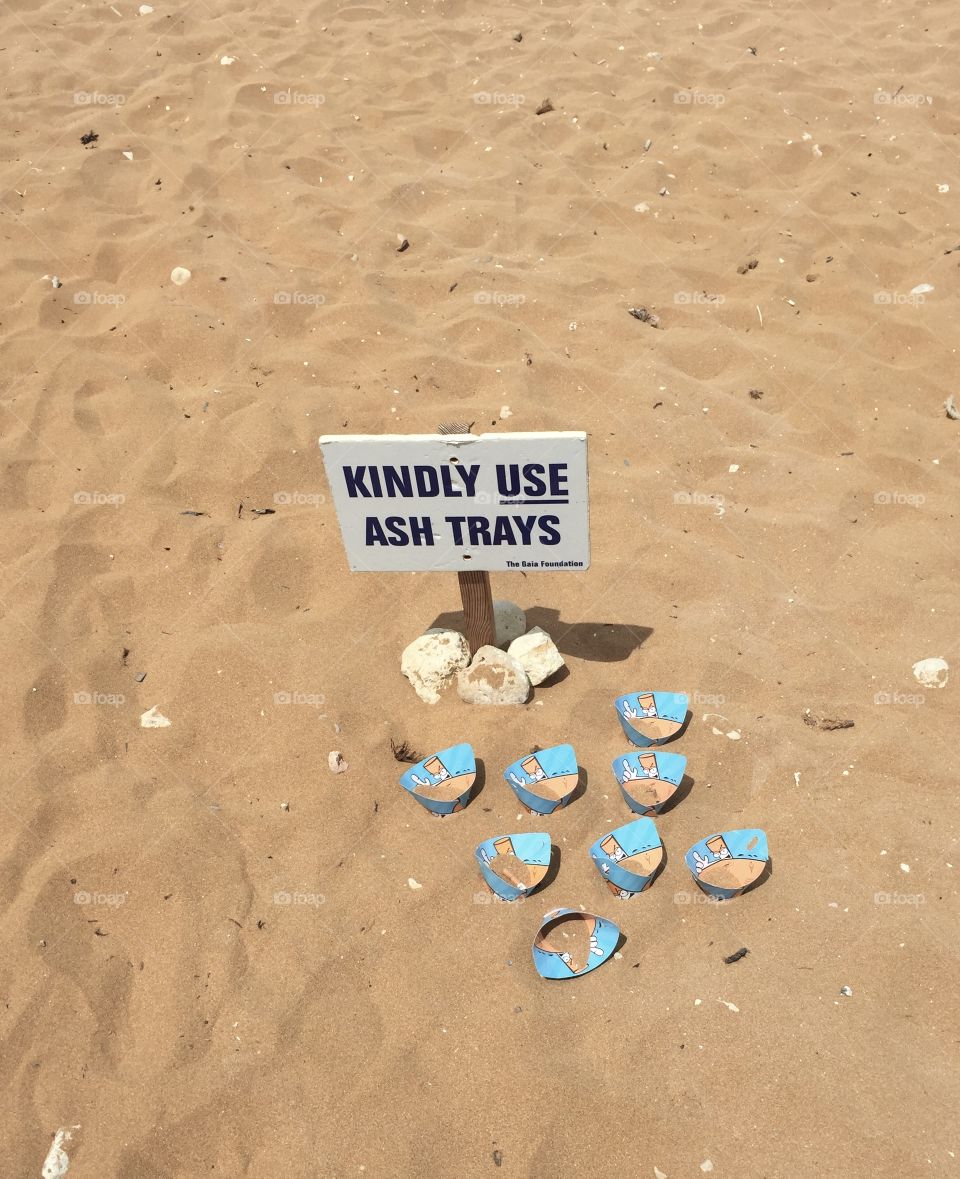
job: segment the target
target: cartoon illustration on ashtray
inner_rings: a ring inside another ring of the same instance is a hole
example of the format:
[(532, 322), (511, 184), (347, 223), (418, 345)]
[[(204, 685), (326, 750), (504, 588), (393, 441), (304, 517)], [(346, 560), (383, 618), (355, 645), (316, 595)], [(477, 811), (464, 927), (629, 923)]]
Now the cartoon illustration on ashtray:
[(533, 956), (536, 969), (542, 977), (554, 979), (576, 977), (589, 972), (608, 959), (615, 949), (620, 936), (620, 930), (615, 924), (594, 914), (568, 909), (557, 909), (546, 914), (533, 944)]
[(535, 755), (525, 758), (521, 763), (521, 767), (526, 775), (533, 781), (542, 781), (546, 776), (545, 771)]
[(636, 765), (631, 765), (627, 758), (622, 759), (620, 778), (621, 782), (634, 781), (644, 778), (657, 778), (656, 756), (652, 754), (647, 754), (639, 757)]
[(618, 862), (626, 857), (626, 853), (612, 833), (599, 843), (601, 848), (612, 861)]
[(650, 818), (639, 818), (600, 838), (590, 849), (589, 853), (610, 891), (620, 899), (627, 899), (646, 889), (654, 879), (663, 861), (663, 846), (654, 823)]
[(686, 862), (698, 885), (707, 893), (721, 899), (729, 899), (744, 891), (760, 880), (769, 861), (769, 855), (766, 834), (762, 830), (745, 829), (729, 831), (711, 836), (694, 844), (686, 854)]
[(579, 768), (573, 747), (567, 744), (544, 749), (538, 749), (515, 762), (504, 771), (504, 777), (514, 790), (522, 805), (531, 813), (550, 814), (569, 801), (579, 781)]
[(678, 734), (685, 724), (687, 713), (687, 696), (682, 693), (656, 692), (640, 692), (621, 695), (615, 702), (618, 718), (627, 737), (636, 746), (643, 747), (662, 744)]
[(476, 763), (471, 745), (463, 743), (427, 757), (407, 771), (400, 777), (400, 784), (433, 814), (443, 816), (462, 810), (467, 803), (476, 775)]
[(552, 847), (549, 835), (546, 831), (499, 836), (486, 841), (478, 846), (475, 854), (484, 879), (491, 891), (501, 899), (510, 901), (522, 899), (542, 883), (548, 871), (552, 854)]
[(637, 697), (636, 705), (631, 704), (629, 700), (625, 701), (622, 706), (622, 714), (626, 719), (631, 720), (656, 717), (658, 715), (655, 698), (651, 692)]
[(698, 876), (710, 865), (723, 859), (731, 858), (731, 854), (721, 834), (706, 841), (706, 849), (712, 853), (712, 858), (694, 851), (693, 856)]
[(625, 800), (632, 810), (640, 814), (659, 814), (677, 792), (683, 780), (686, 763), (686, 758), (679, 754), (646, 752), (642, 753), (631, 752), (613, 759), (612, 767)]

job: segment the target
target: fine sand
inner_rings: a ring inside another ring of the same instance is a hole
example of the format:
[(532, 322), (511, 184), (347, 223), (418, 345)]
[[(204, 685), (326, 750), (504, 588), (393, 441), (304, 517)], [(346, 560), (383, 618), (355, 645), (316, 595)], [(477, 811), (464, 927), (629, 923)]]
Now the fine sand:
[[(238, 3), (19, 3), (0, 6), (2, 311), (0, 651), (3, 655), (1, 1172), (37, 1177), (58, 1128), (68, 1129), (69, 1179), (140, 1179), (616, 1175), (754, 1179), (953, 1176), (958, 1164), (957, 603), (960, 426), (942, 407), (957, 388), (959, 14), (953, 3), (548, 4)], [(588, 431), (593, 565), (587, 572), (493, 575), (494, 596), (516, 600), (558, 642), (568, 669), (520, 708), (423, 705), (398, 672), (402, 648), (429, 625), (458, 620), (453, 575), (349, 574), (316, 440), (323, 432), (422, 432), (456, 419), (486, 430)], [(674, 748), (688, 756), (689, 794), (657, 821), (667, 860), (652, 888), (626, 906), (609, 895), (586, 849), (630, 817), (609, 767), (628, 748), (612, 703), (621, 692), (687, 691), (693, 719)], [(547, 983), (534, 973), (530, 948), (543, 911), (564, 905), (605, 914), (623, 927), (621, 954), (584, 979)], [(473, 852), (492, 833), (546, 828), (561, 854), (557, 878), (524, 904), (490, 904)], [(753, 825), (768, 831), (772, 874), (729, 904), (707, 903), (682, 858), (706, 834)], [(391, 738), (424, 754), (470, 740), (484, 767), (466, 811), (437, 821), (400, 787)], [(581, 793), (549, 818), (525, 815), (500, 774), (527, 749), (571, 741), (585, 774)], [(918, 685), (911, 666), (935, 656), (954, 667), (945, 688)], [(833, 730), (804, 723), (805, 712), (855, 725)], [(524, 1084), (505, 1085), (505, 1062), (523, 1063)]]

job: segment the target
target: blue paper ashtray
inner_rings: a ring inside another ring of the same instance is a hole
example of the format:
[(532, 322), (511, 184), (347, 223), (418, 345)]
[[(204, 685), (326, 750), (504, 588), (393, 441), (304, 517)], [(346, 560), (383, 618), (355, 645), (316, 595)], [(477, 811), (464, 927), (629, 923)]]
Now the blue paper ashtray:
[(532, 950), (535, 968), (542, 977), (550, 979), (563, 979), (585, 975), (607, 960), (615, 951), (621, 932), (616, 924), (595, 914), (567, 908), (557, 908), (545, 914), (534, 941)]
[(729, 899), (738, 895), (756, 883), (762, 875), (769, 859), (769, 854), (766, 833), (759, 829), (739, 829), (716, 834), (699, 841), (690, 848), (685, 857), (687, 865), (702, 890), (719, 899)]
[(513, 901), (527, 896), (541, 884), (549, 869), (552, 850), (549, 834), (544, 832), (509, 834), (486, 840), (478, 846), (475, 853), (483, 877), (490, 889), (503, 900)]
[(589, 853), (610, 890), (620, 899), (627, 899), (644, 890), (651, 883), (663, 861), (663, 847), (654, 822), (648, 818), (640, 818), (610, 832), (599, 840), (590, 848)]
[(424, 759), (404, 773), (399, 779), (400, 785), (415, 797), (420, 804), (435, 815), (444, 816), (463, 809), (467, 804), (476, 776), (476, 762), (471, 744), (462, 743), (441, 751)]
[(687, 757), (674, 753), (656, 753), (648, 751), (624, 753), (613, 760), (612, 767), (626, 803), (634, 812), (644, 815), (659, 814), (667, 803), (671, 800), (681, 784), (685, 770)]
[(517, 760), (505, 770), (503, 776), (513, 789), (523, 806), (530, 812), (544, 815), (550, 814), (567, 803), (575, 790), (579, 779), (579, 769), (573, 745), (565, 744), (537, 751)]
[(688, 699), (685, 693), (655, 692), (635, 692), (619, 696), (615, 702), (616, 711), (625, 734), (634, 745), (642, 748), (666, 743), (678, 734), (686, 721), (688, 706)]

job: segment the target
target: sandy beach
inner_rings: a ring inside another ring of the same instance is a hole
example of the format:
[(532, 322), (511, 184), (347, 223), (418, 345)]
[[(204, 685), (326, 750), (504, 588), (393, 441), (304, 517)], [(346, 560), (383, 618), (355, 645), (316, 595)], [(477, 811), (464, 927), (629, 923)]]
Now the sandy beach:
[[(943, 406), (957, 392), (956, 293), (960, 255), (956, 8), (947, 3), (593, 4), (344, 3), (16, 3), (0, 7), (2, 290), (0, 620), (5, 761), (0, 780), (2, 1173), (39, 1177), (58, 1129), (70, 1179), (135, 1179), (619, 1175), (659, 1179), (908, 1179), (957, 1175), (958, 865), (955, 771), (959, 425)], [(585, 430), (589, 438), (592, 567), (582, 572), (492, 574), (494, 597), (513, 600), (555, 639), (568, 666), (520, 707), (423, 704), (400, 673), (400, 652), (430, 625), (462, 625), (453, 574), (349, 573), (318, 445), (321, 434), (425, 433), (453, 419), (481, 432)], [(610, 896), (586, 849), (630, 816), (609, 765), (626, 747), (612, 703), (621, 692), (686, 691), (693, 717), (679, 741), (693, 786), (657, 823), (667, 861), (651, 888), (627, 902)], [(622, 926), (622, 950), (587, 978), (549, 983), (534, 972), (530, 947), (544, 912), (582, 905)], [(757, 826), (768, 832), (773, 870), (760, 886), (723, 905), (704, 904), (682, 857), (710, 832)], [(464, 740), (483, 762), (479, 794), (462, 813), (436, 821), (400, 788), (391, 741), (427, 754)], [(548, 830), (561, 858), (555, 880), (520, 904), (492, 903), (473, 856), (479, 842), (505, 832)], [(546, 821), (522, 812), (501, 771), (533, 746), (575, 745), (585, 789)], [(949, 666), (926, 684), (914, 665), (932, 658)]]

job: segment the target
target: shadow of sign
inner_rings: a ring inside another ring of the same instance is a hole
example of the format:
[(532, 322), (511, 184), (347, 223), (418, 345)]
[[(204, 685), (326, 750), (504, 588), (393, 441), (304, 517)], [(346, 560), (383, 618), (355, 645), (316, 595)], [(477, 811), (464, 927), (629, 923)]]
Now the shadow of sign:
[[(550, 635), (562, 655), (595, 662), (620, 662), (629, 658), (653, 633), (652, 628), (619, 623), (587, 622), (566, 623), (561, 620), (558, 610), (544, 607), (534, 607), (526, 612), (527, 629), (538, 626)], [(464, 617), (462, 611), (449, 611), (437, 616), (429, 627), (447, 628), (464, 633)]]

